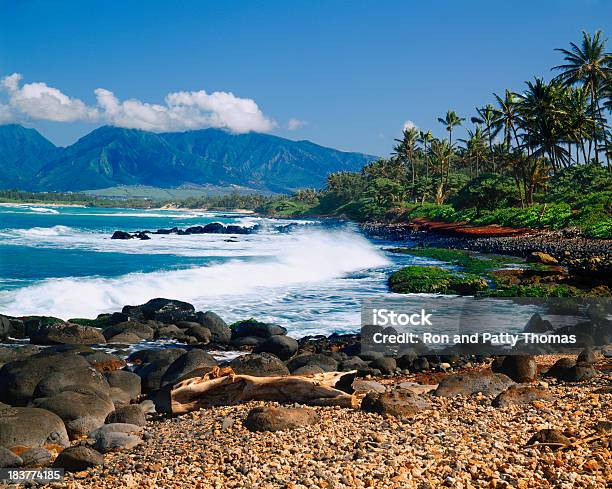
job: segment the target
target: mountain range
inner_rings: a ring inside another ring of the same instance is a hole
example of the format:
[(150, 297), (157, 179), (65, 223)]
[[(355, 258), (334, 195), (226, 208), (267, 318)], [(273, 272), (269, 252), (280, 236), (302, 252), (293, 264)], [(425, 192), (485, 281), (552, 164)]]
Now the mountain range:
[(234, 186), (274, 192), (290, 192), (299, 188), (318, 188), (324, 185), (327, 175), (332, 172), (358, 170), (376, 157), (360, 153), (345, 152), (321, 146), (308, 141), (295, 141), (262, 133), (233, 134), (219, 129), (208, 129), (169, 133), (154, 133), (141, 130), (104, 126), (94, 130), (68, 147), (57, 147), (34, 129), (14, 124), (0, 126), (0, 188), (48, 191), (80, 191), (120, 186), (143, 185), (162, 188), (173, 188), (183, 185), (199, 185)]

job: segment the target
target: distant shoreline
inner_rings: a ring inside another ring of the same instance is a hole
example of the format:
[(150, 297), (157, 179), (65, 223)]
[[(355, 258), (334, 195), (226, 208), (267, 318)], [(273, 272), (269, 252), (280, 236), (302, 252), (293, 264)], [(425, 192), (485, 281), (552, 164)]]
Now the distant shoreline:
[(82, 204), (60, 203), (51, 203), (43, 202), (45, 203), (37, 202), (0, 202), (0, 206), (7, 207), (18, 207), (29, 206), (52, 207), (75, 207), (84, 208), (89, 206)]

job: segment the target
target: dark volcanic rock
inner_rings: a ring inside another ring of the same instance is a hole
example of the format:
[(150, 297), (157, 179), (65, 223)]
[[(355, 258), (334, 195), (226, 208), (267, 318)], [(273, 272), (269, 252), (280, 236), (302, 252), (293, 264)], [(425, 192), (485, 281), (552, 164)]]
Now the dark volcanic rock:
[(139, 405), (132, 404), (132, 405), (125, 406), (117, 409), (106, 417), (106, 424), (115, 423), (121, 423), (130, 424), (138, 426), (146, 426), (146, 420), (145, 415), (142, 409)]
[(363, 400), (361, 407), (364, 411), (401, 417), (414, 415), (418, 412), (431, 407), (430, 402), (415, 393), (405, 390), (396, 390), (381, 392), (370, 391)]
[(232, 333), (230, 328), (222, 318), (212, 311), (208, 311), (204, 312), (198, 312), (196, 315), (197, 322), (211, 331), (211, 341), (217, 343), (224, 344), (228, 344), (231, 340)]
[(122, 239), (120, 240), (132, 239), (132, 235), (129, 233), (124, 231), (118, 230), (116, 231), (115, 231), (111, 237), (111, 239)]
[(0, 410), (0, 446), (10, 448), (19, 446), (34, 447), (48, 445), (57, 445), (64, 448), (69, 444), (67, 432), (61, 418), (55, 414), (43, 409), (25, 407), (11, 408)]
[(301, 367), (308, 365), (316, 365), (326, 372), (336, 371), (338, 367), (338, 362), (328, 355), (322, 354), (305, 354), (293, 358), (287, 362), (287, 367), (291, 372)]
[(53, 457), (52, 453), (45, 448), (41, 447), (33, 447), (25, 452), (21, 455), (23, 467), (41, 467), (47, 465), (52, 461)]
[(106, 372), (105, 376), (110, 387), (110, 393), (112, 398), (114, 390), (118, 390), (124, 393), (128, 400), (136, 400), (141, 393), (141, 377), (134, 373), (124, 370), (115, 370), (117, 371)]
[(26, 405), (30, 400), (38, 383), (44, 378), (55, 372), (65, 372), (68, 376), (78, 371), (85, 371), (90, 368), (89, 364), (82, 356), (71, 353), (52, 353), (42, 352), (32, 356), (6, 364), (0, 370), (0, 401), (13, 405)]
[(50, 373), (41, 379), (36, 386), (32, 395), (33, 398), (50, 397), (67, 390), (87, 390), (98, 394), (103, 397), (107, 397), (110, 392), (110, 387), (102, 373), (90, 366), (72, 371), (62, 370)]
[(56, 323), (50, 324), (42, 325), (30, 334), (30, 339), (33, 344), (46, 345), (62, 344), (77, 345), (104, 344), (106, 341), (99, 329), (92, 327), (69, 323)]
[(127, 332), (135, 334), (145, 340), (150, 340), (154, 338), (154, 331), (152, 327), (144, 323), (136, 321), (124, 321), (108, 327), (103, 330), (103, 335), (108, 339), (121, 333)]
[[(212, 334), (210, 329), (199, 324), (195, 323), (194, 325), (188, 328), (185, 332), (185, 334), (194, 337), (199, 343), (203, 344), (207, 344), (211, 342), (212, 338)], [(181, 327), (180, 323), (178, 327)]]
[(250, 410), (243, 424), (251, 431), (276, 431), (293, 429), (314, 424), (319, 421), (319, 417), (316, 411), (312, 409), (304, 408), (268, 407), (257, 407)]
[(22, 465), (23, 461), (21, 458), (8, 449), (0, 445), (0, 468), (9, 468), (18, 467)]
[(174, 323), (180, 321), (189, 320), (195, 316), (195, 309), (193, 305), (182, 301), (163, 298), (155, 298), (142, 305), (136, 306), (125, 306), (121, 312), (127, 314), (131, 317), (138, 317), (138, 312), (146, 319), (158, 321), (166, 323)]
[(381, 357), (383, 358), (378, 358), (370, 362), (369, 366), (376, 369), (380, 370), (383, 374), (387, 375), (391, 374), (396, 370), (397, 366), (396, 359), (389, 357)]
[(283, 360), (286, 360), (292, 357), (298, 349), (298, 342), (294, 339), (290, 337), (282, 335), (276, 335), (268, 338), (257, 346), (255, 347), (254, 352), (256, 353), (265, 352), (274, 354)]
[(264, 338), (255, 336), (247, 336), (235, 338), (231, 340), (231, 345), (238, 348), (243, 347), (256, 347), (264, 343), (268, 338)]
[(269, 353), (259, 353), (257, 354), (249, 354), (240, 356), (232, 360), (229, 364), (236, 374), (242, 374), (262, 377), (269, 376), (278, 376), (289, 375), (289, 371), (283, 362), (277, 357)]
[(199, 368), (206, 367), (212, 367), (217, 365), (217, 361), (212, 356), (203, 350), (193, 349), (176, 359), (168, 368), (162, 377), (160, 386), (174, 383), (180, 378)]
[(487, 396), (496, 396), (515, 383), (509, 377), (503, 374), (484, 371), (475, 371), (471, 372), (451, 375), (442, 379), (433, 395), (444, 397), (452, 397), (457, 395), (470, 396), (479, 392)]
[(506, 375), (516, 382), (522, 383), (535, 381), (538, 373), (537, 368), (537, 364), (534, 357), (530, 355), (507, 355), (496, 371)]
[(107, 416), (114, 410), (114, 406), (109, 396), (101, 396), (96, 393), (84, 389), (80, 390), (67, 390), (53, 396), (44, 398), (39, 398), (34, 400), (34, 406), (50, 411), (58, 415), (64, 422), (69, 435), (73, 438), (86, 434), (93, 429), (103, 424)]
[(576, 363), (579, 364), (584, 364), (591, 365), (595, 363), (596, 363), (597, 359), (594, 352), (591, 348), (587, 348), (581, 352), (577, 358)]
[(61, 452), (54, 462), (53, 467), (58, 468), (62, 468), (67, 472), (80, 472), (92, 467), (102, 466), (104, 463), (104, 459), (103, 455), (93, 449), (86, 446), (81, 445), (67, 448)]
[(254, 320), (244, 320), (232, 325), (232, 338), (235, 338), (247, 336), (254, 336), (266, 338), (276, 335), (285, 335), (287, 332), (286, 328), (280, 326), (272, 323), (264, 323)]
[(528, 333), (544, 333), (548, 331), (552, 331), (554, 329), (551, 323), (547, 320), (543, 320), (539, 313), (535, 313), (530, 319), (524, 328), (523, 332)]
[(118, 356), (100, 351), (98, 351), (91, 353), (85, 353), (81, 354), (88, 362), (93, 367), (100, 372), (104, 372), (118, 370), (126, 366), (126, 362)]
[(158, 360), (166, 360), (172, 362), (185, 353), (187, 350), (180, 348), (160, 348), (162, 349), (153, 348), (149, 349), (138, 350), (129, 355), (127, 360), (131, 363), (143, 365), (151, 363)]

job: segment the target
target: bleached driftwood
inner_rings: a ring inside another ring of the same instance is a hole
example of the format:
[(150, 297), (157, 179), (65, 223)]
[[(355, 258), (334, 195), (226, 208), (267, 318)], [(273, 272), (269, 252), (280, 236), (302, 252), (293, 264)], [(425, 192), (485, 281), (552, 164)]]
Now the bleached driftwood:
[(268, 401), (275, 401), (283, 403), (299, 403), (312, 405), (327, 406), (356, 407), (355, 397), (334, 387), (345, 375), (353, 375), (355, 372), (331, 372), (312, 375), (260, 377), (235, 374), (231, 368), (215, 368), (201, 377), (188, 379), (175, 385), (170, 392), (170, 402), (172, 414), (180, 414), (202, 408), (237, 404), (253, 400)]

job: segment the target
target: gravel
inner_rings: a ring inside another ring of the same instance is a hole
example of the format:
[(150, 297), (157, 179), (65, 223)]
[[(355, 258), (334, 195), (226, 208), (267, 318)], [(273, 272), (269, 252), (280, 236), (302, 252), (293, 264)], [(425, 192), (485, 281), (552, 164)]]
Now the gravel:
[(540, 382), (553, 395), (550, 401), (496, 408), (491, 406), (492, 397), (483, 396), (443, 398), (428, 397), (432, 407), (404, 419), (341, 408), (315, 408), (321, 418), (317, 424), (288, 431), (259, 433), (247, 430), (243, 424), (249, 410), (258, 406), (277, 406), (275, 403), (251, 402), (243, 405), (200, 410), (172, 419), (160, 419), (147, 423), (147, 441), (129, 452), (107, 454), (104, 467), (67, 475), (65, 487), (74, 488), (252, 488), (419, 488), (451, 487), (456, 489), (481, 488), (606, 488), (612, 479), (609, 433), (566, 450), (553, 450), (549, 447), (524, 447), (534, 434), (543, 429), (557, 429), (574, 442), (596, 432), (612, 418), (612, 394), (602, 388), (611, 385), (608, 363), (606, 372), (580, 384)]

